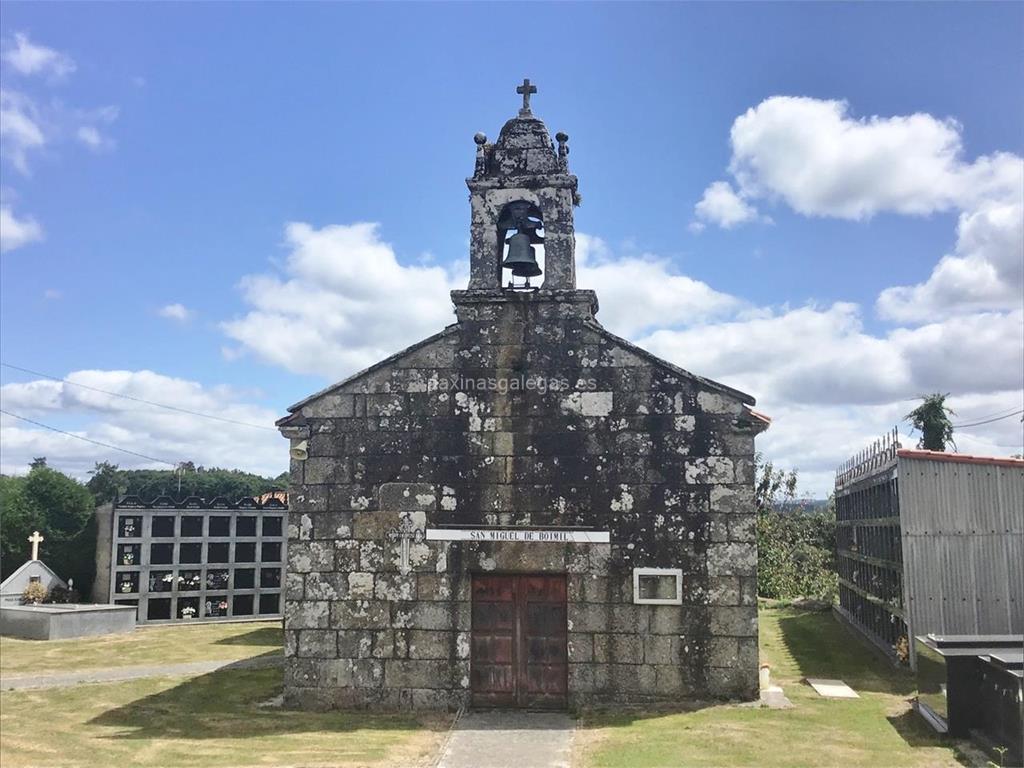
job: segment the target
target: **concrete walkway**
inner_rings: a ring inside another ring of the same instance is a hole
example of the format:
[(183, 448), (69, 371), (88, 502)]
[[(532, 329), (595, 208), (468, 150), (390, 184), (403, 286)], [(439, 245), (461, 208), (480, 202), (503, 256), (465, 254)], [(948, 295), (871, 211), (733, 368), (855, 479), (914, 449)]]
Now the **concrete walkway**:
[(38, 689), (66, 687), (86, 683), (116, 682), (150, 677), (205, 674), (223, 669), (255, 669), (279, 666), (283, 663), (283, 656), (259, 656), (254, 658), (231, 661), (206, 661), (157, 666), (131, 666), (84, 670), (72, 672), (31, 676), (0, 676), (0, 688), (7, 690)]
[(437, 768), (569, 768), (575, 721), (563, 712), (554, 713), (501, 711), (497, 712), (473, 712), (463, 715), (456, 724), (437, 764)]

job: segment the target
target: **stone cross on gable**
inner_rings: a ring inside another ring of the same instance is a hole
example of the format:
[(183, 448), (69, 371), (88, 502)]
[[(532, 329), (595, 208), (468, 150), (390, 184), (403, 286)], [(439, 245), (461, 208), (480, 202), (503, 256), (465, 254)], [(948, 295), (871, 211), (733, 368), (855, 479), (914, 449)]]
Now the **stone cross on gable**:
[(529, 78), (524, 78), (523, 84), (516, 87), (516, 93), (523, 95), (523, 105), (520, 111), (520, 114), (531, 114), (530, 103), (529, 103), (531, 94), (537, 93), (538, 90), (536, 86), (531, 84)]
[(40, 543), (44, 541), (44, 537), (37, 531), (34, 531), (32, 535), (27, 539), (32, 545), (32, 554), (31, 559), (34, 561), (38, 560), (38, 548)]
[(401, 515), (400, 523), (386, 533), (386, 538), (392, 542), (399, 541), (401, 550), (400, 572), (404, 575), (409, 573), (411, 569), (410, 556), (412, 543), (422, 543), (424, 539), (424, 531), (413, 523), (410, 513), (406, 512)]

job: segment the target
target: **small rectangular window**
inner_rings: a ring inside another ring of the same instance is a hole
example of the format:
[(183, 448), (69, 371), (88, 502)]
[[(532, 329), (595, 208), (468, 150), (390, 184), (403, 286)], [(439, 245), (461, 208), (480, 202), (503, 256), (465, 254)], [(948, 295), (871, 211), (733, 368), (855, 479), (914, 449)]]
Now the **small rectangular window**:
[(669, 605), (680, 605), (682, 601), (682, 570), (665, 568), (634, 568), (633, 573), (633, 581), (634, 603), (638, 604)]

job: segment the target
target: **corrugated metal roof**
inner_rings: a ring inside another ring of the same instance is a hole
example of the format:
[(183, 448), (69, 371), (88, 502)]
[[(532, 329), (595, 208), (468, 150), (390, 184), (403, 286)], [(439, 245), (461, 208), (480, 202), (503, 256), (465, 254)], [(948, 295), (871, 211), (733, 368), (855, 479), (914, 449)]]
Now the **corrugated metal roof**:
[(941, 461), (998, 465), (1012, 467), (1024, 467), (1024, 459), (1009, 457), (976, 456), (971, 454), (953, 453), (920, 449), (899, 449), (897, 453), (899, 457), (930, 459)]
[(970, 634), (1024, 632), (1024, 462), (1005, 463), (950, 460), (948, 454), (900, 450), (897, 470), (898, 474), (907, 613), (913, 635), (931, 632)]

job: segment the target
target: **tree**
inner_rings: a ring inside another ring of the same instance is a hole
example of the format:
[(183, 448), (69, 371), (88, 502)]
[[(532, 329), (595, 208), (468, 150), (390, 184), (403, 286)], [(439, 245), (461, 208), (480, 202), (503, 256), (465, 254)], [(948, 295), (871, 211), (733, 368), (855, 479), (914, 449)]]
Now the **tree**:
[(911, 422), (912, 428), (920, 432), (921, 437), (918, 443), (918, 448), (936, 451), (945, 451), (948, 444), (956, 447), (953, 438), (953, 425), (948, 416), (956, 414), (944, 403), (949, 394), (933, 393), (935, 394), (921, 396), (922, 403), (904, 417)]
[(755, 468), (755, 506), (758, 512), (775, 510), (785, 502), (795, 499), (798, 478), (796, 470), (787, 471), (780, 469), (775, 469), (772, 462), (764, 459), (763, 455), (759, 452), (754, 456)]
[(815, 509), (809, 504), (791, 504), (796, 498), (798, 476), (796, 470), (777, 469), (759, 453), (755, 455), (755, 501), (758, 544), (758, 594), (762, 597), (781, 599), (804, 596), (831, 599), (836, 589), (835, 552), (835, 513), (833, 500), (823, 509)]
[(207, 499), (222, 497), (234, 502), (241, 498), (257, 496), (268, 491), (287, 488), (288, 476), (284, 473), (276, 478), (269, 478), (240, 471), (214, 468), (197, 467), (190, 462), (180, 465), (184, 470), (122, 470), (116, 465), (104, 461), (96, 464), (87, 485), (99, 502), (103, 503), (113, 498), (128, 495), (138, 496), (147, 501), (166, 495), (181, 499), (192, 495)]
[(0, 542), (3, 576), (9, 575), (27, 559), (27, 537), (36, 529), (45, 536), (40, 557), (63, 578), (73, 578), (78, 588), (85, 593), (90, 587), (95, 574), (96, 533), (94, 515), (95, 504), (91, 492), (76, 480), (42, 464), (35, 464), (24, 477), (0, 477), (0, 528), (4, 532)]
[(108, 503), (124, 493), (124, 489), (118, 465), (104, 461), (96, 463), (94, 469), (89, 472), (91, 476), (86, 485), (99, 504)]

